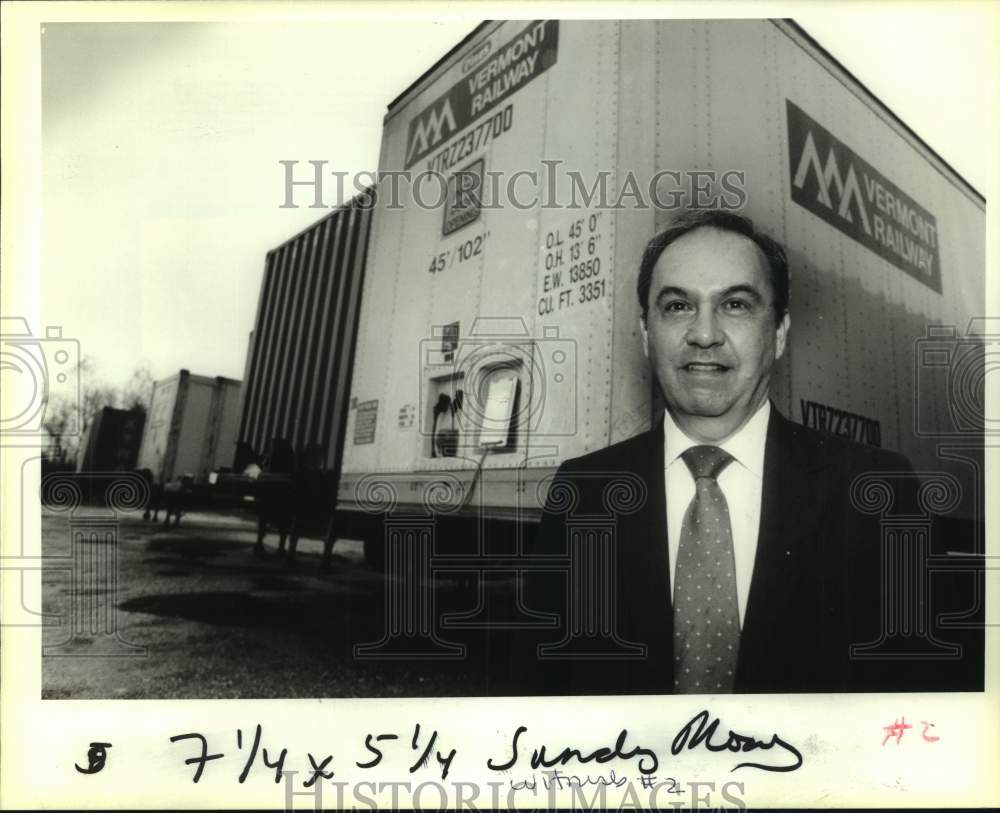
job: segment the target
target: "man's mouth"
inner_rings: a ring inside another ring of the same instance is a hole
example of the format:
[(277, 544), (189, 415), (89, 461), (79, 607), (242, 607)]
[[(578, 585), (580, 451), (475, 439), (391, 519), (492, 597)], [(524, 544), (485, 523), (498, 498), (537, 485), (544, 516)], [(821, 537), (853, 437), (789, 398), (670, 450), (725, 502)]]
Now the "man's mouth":
[(719, 363), (701, 362), (693, 362), (683, 365), (682, 369), (687, 372), (698, 373), (723, 373), (730, 369), (728, 366)]

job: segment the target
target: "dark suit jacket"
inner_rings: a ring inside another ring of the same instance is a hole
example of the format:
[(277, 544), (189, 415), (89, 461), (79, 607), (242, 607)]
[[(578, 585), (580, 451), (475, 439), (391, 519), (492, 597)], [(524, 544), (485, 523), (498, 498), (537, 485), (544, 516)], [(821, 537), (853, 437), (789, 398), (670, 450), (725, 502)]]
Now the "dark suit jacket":
[[(853, 479), (864, 472), (912, 472), (909, 462), (900, 455), (811, 430), (786, 420), (773, 406), (767, 433), (758, 544), (740, 645), (735, 684), (736, 692), (892, 691), (955, 688), (948, 665), (893, 659), (855, 659), (849, 655), (849, 645), (877, 640), (881, 632), (880, 517), (853, 509), (849, 495)], [(557, 472), (534, 549), (538, 555), (566, 556), (568, 523), (579, 527), (581, 514), (593, 512), (595, 530), (603, 527), (604, 488), (620, 473), (646, 484), (645, 498), (637, 510), (616, 515), (613, 587), (614, 625), (621, 640), (644, 646), (642, 656), (571, 659), (538, 656), (537, 644), (557, 642), (566, 633), (567, 579), (557, 572), (527, 576), (524, 601), (531, 610), (556, 614), (561, 620), (561, 629), (524, 633), (516, 644), (520, 689), (537, 694), (662, 694), (672, 692), (672, 615), (664, 486), (663, 421), (655, 429), (607, 448), (564, 463)], [(569, 512), (558, 501), (568, 487), (580, 497)], [(913, 495), (898, 493), (897, 510)]]

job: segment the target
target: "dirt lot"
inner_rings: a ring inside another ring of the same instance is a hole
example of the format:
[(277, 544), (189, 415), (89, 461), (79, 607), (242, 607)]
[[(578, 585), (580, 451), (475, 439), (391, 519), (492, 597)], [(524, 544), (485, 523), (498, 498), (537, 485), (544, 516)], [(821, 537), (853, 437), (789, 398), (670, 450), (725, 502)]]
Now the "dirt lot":
[[(276, 539), (270, 535), (265, 556), (254, 555), (255, 527), (249, 518), (207, 514), (186, 514), (178, 529), (143, 521), (138, 513), (117, 517), (117, 546), (109, 542), (100, 509), (78, 509), (72, 518), (43, 508), (43, 543), (47, 564), (43, 577), (43, 611), (62, 616), (44, 630), (43, 698), (213, 698), (449, 696), (488, 695), (492, 638), (483, 633), (448, 630), (448, 639), (467, 644), (467, 656), (452, 660), (356, 659), (353, 645), (380, 641), (385, 632), (384, 576), (364, 565), (360, 543), (338, 539), (330, 571), (321, 570), (319, 540), (302, 539), (294, 567), (275, 555)], [(477, 601), (476, 588), (454, 579), (437, 582), (433, 592), (442, 612), (474, 608)], [(83, 541), (72, 544), (70, 535), (83, 533)], [(115, 573), (117, 578), (94, 577), (93, 573)]]

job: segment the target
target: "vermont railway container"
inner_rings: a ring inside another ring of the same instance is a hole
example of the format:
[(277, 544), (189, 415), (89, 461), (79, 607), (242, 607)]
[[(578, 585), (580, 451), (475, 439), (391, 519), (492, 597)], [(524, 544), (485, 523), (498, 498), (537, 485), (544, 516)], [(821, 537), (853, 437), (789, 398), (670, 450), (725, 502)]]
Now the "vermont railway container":
[(240, 411), (238, 439), (258, 457), (264, 458), (273, 439), (285, 440), (296, 453), (310, 446), (321, 448), (322, 468), (328, 472), (338, 472), (348, 392), (374, 193), (371, 189), (268, 252), (254, 329), (251, 335), (246, 365), (244, 394)]
[(150, 470), (157, 483), (167, 483), (189, 474), (198, 485), (208, 482), (210, 473), (222, 467), (228, 467), (233, 457), (238, 422), (241, 382), (233, 379), (195, 375), (182, 368), (177, 375), (155, 382), (153, 393), (139, 454), (137, 468)]
[[(371, 229), (352, 378), (338, 504), (341, 512), (359, 517), (390, 492), (394, 507), (535, 521), (544, 503), (547, 479), (562, 460), (615, 443), (649, 427), (661, 408), (641, 348), (635, 278), (644, 244), (684, 206), (737, 208), (787, 247), (792, 276), (790, 345), (773, 382), (773, 402), (793, 420), (907, 453), (917, 469), (953, 472), (963, 486), (961, 512), (971, 516), (981, 496), (983, 323), (971, 321), (984, 307), (985, 200), (875, 97), (794, 23), (768, 20), (574, 21), (495, 21), (481, 25), (388, 107), (378, 168), (383, 172), (442, 173), (449, 192), (437, 196), (429, 175), (422, 206), (403, 190), (394, 202), (383, 179)], [(299, 440), (313, 435), (319, 415), (332, 421), (322, 437), (332, 438), (337, 420), (326, 399), (340, 388), (347, 360), (334, 352), (306, 353), (300, 336), (316, 335), (316, 307), (328, 298), (293, 295), (307, 287), (322, 224), (269, 256), (258, 352), (268, 347), (284, 377), (250, 398), (249, 436), (258, 444), (280, 430)], [(519, 175), (520, 205), (503, 204), (507, 182)], [(583, 196), (604, 176), (607, 200)], [(308, 397), (288, 400), (297, 375)], [(342, 334), (327, 327), (323, 340), (339, 348)]]

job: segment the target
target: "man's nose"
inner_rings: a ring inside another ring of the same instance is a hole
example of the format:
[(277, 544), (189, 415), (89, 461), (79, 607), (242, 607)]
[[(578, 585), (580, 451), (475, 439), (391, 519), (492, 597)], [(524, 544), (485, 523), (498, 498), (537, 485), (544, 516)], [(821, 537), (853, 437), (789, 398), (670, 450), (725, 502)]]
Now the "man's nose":
[(700, 347), (710, 347), (720, 344), (724, 341), (724, 335), (720, 328), (716, 314), (713, 309), (700, 309), (690, 324), (686, 337), (687, 343)]

